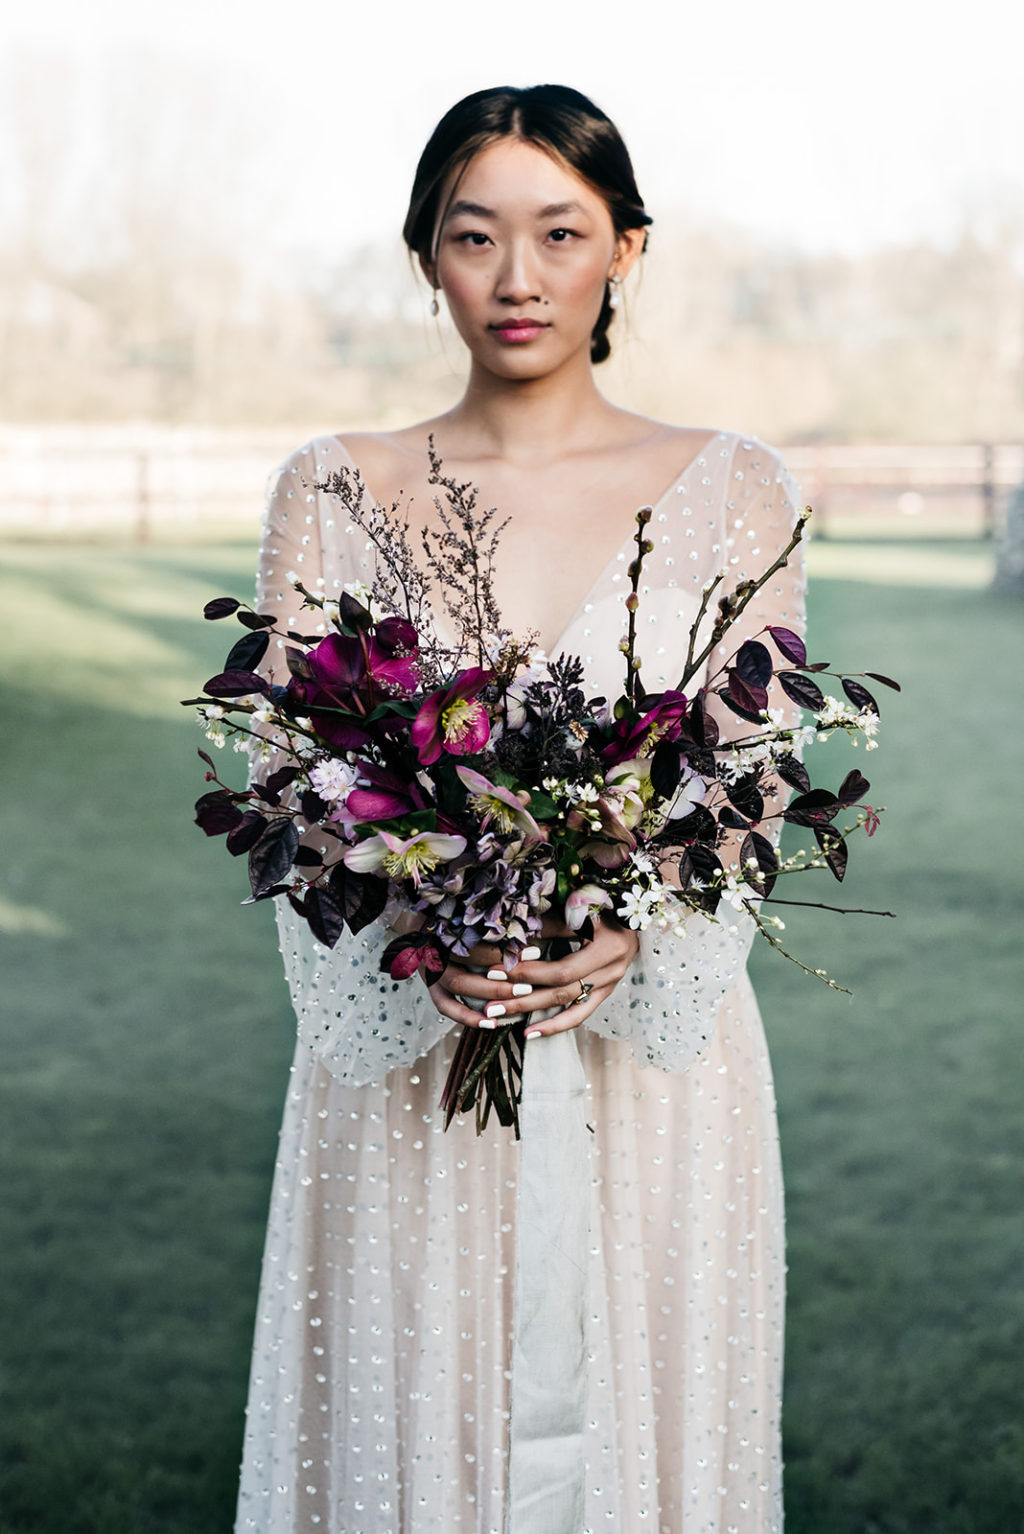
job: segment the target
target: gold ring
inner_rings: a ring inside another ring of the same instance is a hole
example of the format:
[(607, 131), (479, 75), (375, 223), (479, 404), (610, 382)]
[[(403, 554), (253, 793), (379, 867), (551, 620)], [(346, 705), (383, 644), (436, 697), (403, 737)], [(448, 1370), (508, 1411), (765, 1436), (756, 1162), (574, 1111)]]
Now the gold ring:
[(579, 984), (581, 989), (578, 997), (574, 999), (573, 1004), (578, 1004), (585, 1001), (588, 997), (593, 989), (593, 985), (580, 979)]

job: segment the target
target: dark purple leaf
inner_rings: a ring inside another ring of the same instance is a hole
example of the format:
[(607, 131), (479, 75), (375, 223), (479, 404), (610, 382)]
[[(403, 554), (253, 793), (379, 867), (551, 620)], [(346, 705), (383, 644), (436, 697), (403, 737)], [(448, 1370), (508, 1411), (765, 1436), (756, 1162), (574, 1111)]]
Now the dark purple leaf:
[(268, 776), (265, 781), (265, 786), (272, 791), (278, 792), (291, 784), (300, 774), (301, 768), (293, 763), (279, 768)]
[(680, 879), (681, 887), (685, 889), (692, 880), (696, 879), (703, 883), (711, 881), (722, 869), (721, 861), (713, 849), (700, 842), (695, 842), (688, 846), (679, 861)]
[(263, 658), (269, 645), (269, 634), (263, 631), (243, 635), (231, 649), (225, 661), (224, 669), (227, 674), (234, 671), (253, 672)]
[(262, 629), (269, 629), (275, 626), (276, 619), (273, 615), (259, 614), (249, 611), (240, 610), (237, 614), (238, 622), (247, 628), (254, 631)]
[(307, 822), (314, 824), (326, 818), (332, 807), (312, 790), (308, 790), (300, 795), (299, 802), (302, 814)]
[(280, 804), (280, 795), (264, 785), (254, 783), (252, 789), (252, 793), (264, 803), (268, 805), (276, 807)]
[(732, 805), (750, 820), (758, 821), (762, 818), (764, 810), (763, 796), (758, 789), (756, 776), (747, 774), (733, 783), (725, 785), (727, 797)]
[(697, 804), (686, 816), (670, 823), (666, 830), (672, 832), (673, 839), (682, 842), (693, 840), (714, 842), (716, 834), (716, 824), (714, 816), (704, 805)]
[(721, 689), (716, 694), (728, 708), (735, 714), (747, 721), (759, 724), (764, 723), (761, 711), (754, 711), (743, 706), (732, 698), (726, 689)]
[(688, 716), (689, 724), (694, 739), (699, 746), (711, 748), (718, 744), (720, 733), (717, 722), (706, 710), (706, 691), (702, 687), (695, 697)]
[(857, 681), (849, 678), (843, 677), (840, 682), (848, 698), (862, 711), (869, 711), (878, 715), (879, 711), (877, 703), (872, 694)]
[(791, 671), (782, 671), (777, 674), (778, 680), (788, 697), (802, 707), (816, 711), (823, 707), (825, 701), (823, 693), (811, 679), (799, 672)]
[(262, 835), (267, 823), (266, 818), (257, 810), (253, 809), (245, 812), (239, 821), (228, 835), (226, 845), (232, 856), (239, 856), (249, 851)]
[(338, 863), (331, 871), (329, 886), (333, 898), (351, 932), (355, 934), (382, 915), (387, 899), (388, 883), (386, 879), (372, 875), (358, 873), (350, 869), (343, 863)]
[[(743, 879), (762, 896), (768, 895), (775, 882), (774, 876), (778, 867), (778, 859), (770, 841), (760, 833), (750, 832), (743, 840), (740, 851), (740, 862)], [(757, 872), (747, 866), (752, 858), (756, 864)]]
[(239, 601), (231, 597), (220, 597), (209, 601), (204, 605), (203, 614), (205, 619), (213, 621), (229, 616), (237, 610), (241, 605)]
[(827, 671), (831, 663), (830, 661), (819, 661), (821, 662), (809, 663), (802, 669), (809, 672), (822, 672)]
[(857, 769), (852, 769), (844, 779), (837, 793), (837, 797), (842, 805), (851, 805), (856, 803), (870, 790), (870, 784)]
[(286, 891), (289, 902), (296, 913), (305, 919), (306, 913), (304, 893), (290, 885)]
[(305, 653), (289, 646), (285, 653), (289, 672), (297, 679), (303, 681), (313, 681), (313, 671)]
[(227, 834), (242, 820), (242, 812), (234, 801), (234, 797), (227, 791), (220, 789), (204, 794), (195, 803), (195, 822), (209, 837)]
[(848, 865), (848, 852), (846, 841), (829, 828), (818, 826), (814, 828), (818, 843), (825, 855), (827, 864), (837, 881), (843, 880)]
[(197, 754), (210, 769), (215, 773), (216, 771), (215, 765), (211, 757), (202, 749), (198, 749)]
[(320, 943), (329, 948), (334, 947), (345, 928), (344, 918), (328, 889), (313, 885), (307, 890), (305, 900), (305, 913), (307, 921), (314, 936)]
[(282, 816), (271, 820), (259, 841), (249, 851), (249, 874), (253, 895), (259, 895), (281, 881), (291, 868), (300, 838), (298, 829), (292, 818)]
[(269, 690), (266, 682), (258, 674), (243, 670), (220, 673), (205, 683), (204, 691), (211, 696), (219, 698), (241, 697), (256, 692), (268, 694)]
[(758, 711), (767, 707), (768, 698), (766, 688), (756, 683), (751, 684), (744, 680), (736, 668), (728, 668), (728, 696), (730, 700), (756, 716)]
[(783, 812), (783, 817), (787, 822), (807, 826), (814, 826), (831, 821), (841, 808), (839, 801), (831, 792), (823, 789), (813, 789), (793, 799)]
[(663, 739), (658, 743), (651, 758), (650, 779), (655, 793), (666, 801), (671, 801), (675, 794), (681, 774), (681, 765), (678, 745), (667, 739)]
[(778, 758), (775, 765), (775, 769), (784, 782), (790, 786), (804, 793), (810, 790), (811, 782), (808, 772), (797, 758), (789, 753), (785, 753)]
[(729, 829), (748, 830), (748, 820), (729, 806), (725, 806), (719, 811), (718, 820), (720, 826)]
[(864, 674), (898, 692), (902, 691), (899, 683), (884, 675), (868, 671)]
[(343, 591), (338, 598), (340, 620), (347, 627), (354, 629), (367, 628), (371, 626), (373, 620), (367, 608), (351, 594)]
[(806, 665), (806, 649), (804, 643), (800, 637), (787, 628), (779, 626), (769, 626), (768, 630), (777, 648), (793, 664), (801, 667)]
[(287, 894), (292, 887), (281, 882), (265, 889), (261, 890), (259, 894), (252, 894), (244, 899), (240, 904), (247, 905), (274, 898), (283, 893)]
[(758, 641), (751, 639), (742, 644), (736, 656), (735, 669), (748, 687), (762, 689), (766, 688), (773, 676), (773, 663), (769, 652), (765, 646)]
[(300, 846), (297, 850), (293, 860), (293, 866), (302, 867), (309, 867), (320, 866), (323, 861), (322, 856), (312, 848), (307, 846)]

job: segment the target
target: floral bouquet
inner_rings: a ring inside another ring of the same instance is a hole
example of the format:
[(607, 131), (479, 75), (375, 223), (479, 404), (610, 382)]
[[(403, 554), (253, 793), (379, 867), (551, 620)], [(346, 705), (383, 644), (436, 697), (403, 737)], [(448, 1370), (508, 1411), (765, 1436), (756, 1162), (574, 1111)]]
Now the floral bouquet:
[[(226, 596), (205, 605), (208, 620), (235, 616), (246, 631), (192, 705), (215, 746), (231, 737), (253, 760), (247, 788), (223, 784), (210, 755), (200, 750), (212, 788), (197, 801), (195, 820), (208, 836), (224, 835), (229, 853), (247, 856), (252, 902), (285, 896), (325, 947), (383, 917), (400, 930), (382, 954), (381, 967), (400, 980), (422, 972), (428, 983), (480, 944), (499, 945), (506, 971), (540, 938), (545, 914), (555, 908), (582, 941), (598, 918), (641, 930), (656, 924), (682, 935), (688, 914), (714, 921), (721, 902), (747, 912), (771, 945), (839, 990), (822, 969), (811, 970), (781, 947), (779, 918), (762, 912), (780, 877), (825, 865), (842, 881), (853, 831), (875, 832), (879, 813), (864, 802), (869, 782), (854, 769), (835, 790), (813, 787), (798, 754), (805, 741), (838, 730), (862, 734), (873, 749), (879, 710), (862, 677), (899, 689), (879, 673), (837, 674), (847, 701), (825, 696), (817, 682), (829, 663), (808, 661), (803, 641), (777, 625), (748, 640), (691, 695), (686, 689), (758, 591), (784, 564), (802, 537), (809, 510), (801, 514), (788, 546), (764, 573), (711, 603), (725, 572), (707, 583), (678, 686), (652, 695), (644, 689), (634, 643), (651, 507), (638, 510), (627, 610), (623, 693), (612, 702), (589, 694), (580, 658), (547, 656), (503, 627), (491, 585), (501, 525), (493, 510), (477, 513), (475, 490), (444, 475), (431, 442), (431, 483), (440, 486), (438, 530), (422, 530), (422, 559), (415, 558), (407, 518), (370, 500), (356, 471), (337, 471), (317, 488), (339, 496), (376, 551), (373, 586), (352, 585), (335, 600), (293, 581), (321, 631), (283, 633), (286, 674), (262, 671), (277, 620)], [(446, 1128), (455, 1113), (475, 1108), (480, 1133), (491, 1111), (516, 1133), (527, 1016), (493, 1034), (464, 1029), (442, 1098)], [(809, 827), (817, 846), (783, 860), (766, 830), (774, 819)], [(813, 721), (793, 729), (767, 704), (771, 678)], [(748, 728), (725, 741), (707, 704), (714, 694)], [(428, 601), (435, 584), (457, 637), (442, 641)], [(783, 809), (765, 810), (778, 779), (796, 792)]]

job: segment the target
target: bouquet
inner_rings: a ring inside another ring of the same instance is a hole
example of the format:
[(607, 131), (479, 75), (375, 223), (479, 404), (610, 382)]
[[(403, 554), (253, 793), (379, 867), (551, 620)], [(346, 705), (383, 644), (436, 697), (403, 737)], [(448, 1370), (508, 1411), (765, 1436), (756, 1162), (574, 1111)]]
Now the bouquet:
[[(694, 691), (689, 686), (763, 585), (784, 565), (802, 537), (810, 510), (801, 513), (789, 543), (762, 575), (721, 594), (725, 571), (707, 582), (677, 687), (652, 694), (643, 685), (635, 637), (651, 507), (637, 511), (620, 697), (591, 696), (579, 657), (549, 657), (504, 627), (493, 594), (493, 572), (502, 529), (494, 509), (478, 512), (476, 490), (446, 475), (430, 441), (431, 483), (437, 486), (438, 528), (422, 530), (418, 557), (406, 515), (371, 501), (356, 470), (337, 471), (316, 487), (340, 498), (375, 550), (373, 585), (352, 584), (335, 600), (294, 580), (303, 608), (319, 619), (320, 633), (284, 632), (286, 673), (261, 672), (277, 620), (227, 596), (206, 603), (206, 619), (236, 618), (246, 631), (192, 705), (211, 743), (249, 751), (252, 765), (246, 788), (225, 784), (208, 752), (200, 751), (211, 787), (194, 806), (197, 825), (247, 859), (252, 902), (284, 897), (328, 948), (387, 915), (404, 929), (386, 946), (380, 963), (395, 979), (434, 978), (481, 943), (499, 945), (507, 972), (540, 937), (544, 915), (555, 909), (582, 941), (598, 919), (685, 934), (685, 919), (716, 920), (720, 905), (747, 912), (772, 947), (837, 990), (836, 982), (788, 953), (777, 934), (784, 923), (763, 909), (784, 877), (824, 866), (842, 881), (854, 831), (875, 832), (880, 812), (864, 802), (870, 784), (854, 769), (835, 790), (813, 786), (798, 754), (807, 741), (840, 729), (875, 745), (879, 707), (864, 678), (899, 689), (880, 673), (832, 673), (827, 662), (809, 662), (800, 636), (776, 625), (747, 640)], [(492, 1112), (516, 1133), (527, 1016), (493, 1034), (466, 1028), (458, 1045), (442, 1100), (446, 1128), (456, 1113), (475, 1109), (478, 1133)], [(807, 827), (815, 845), (784, 859), (776, 849), (772, 821)], [(772, 678), (811, 721), (795, 728), (767, 704)], [(707, 703), (712, 695), (744, 723), (739, 736), (725, 740)], [(429, 600), (436, 587), (455, 641), (441, 638)], [(846, 701), (824, 695), (818, 680), (836, 675)], [(795, 792), (783, 809), (768, 807), (780, 781)]]

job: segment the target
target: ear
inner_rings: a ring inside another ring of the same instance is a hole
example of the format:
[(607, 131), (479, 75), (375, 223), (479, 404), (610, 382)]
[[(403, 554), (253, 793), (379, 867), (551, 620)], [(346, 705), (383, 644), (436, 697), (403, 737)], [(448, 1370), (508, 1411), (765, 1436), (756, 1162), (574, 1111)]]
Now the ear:
[(617, 236), (613, 264), (614, 271), (622, 277), (626, 276), (639, 258), (644, 246), (646, 234), (645, 228), (627, 230)]

